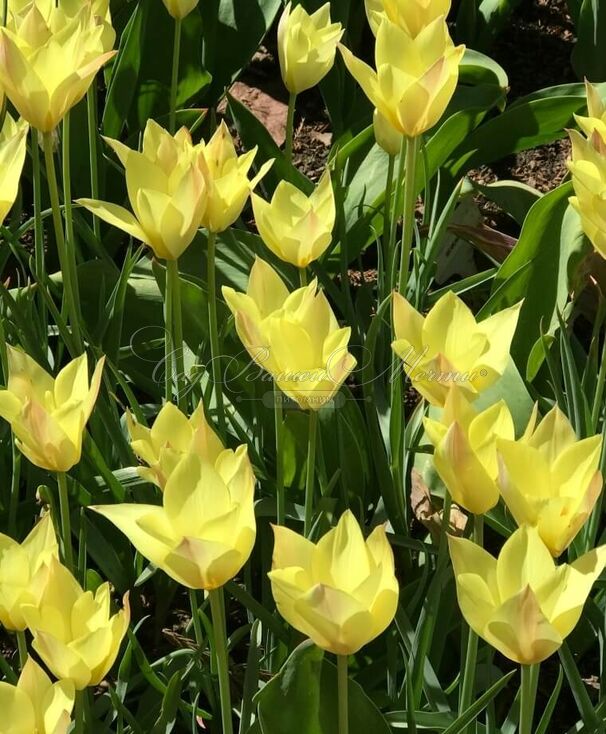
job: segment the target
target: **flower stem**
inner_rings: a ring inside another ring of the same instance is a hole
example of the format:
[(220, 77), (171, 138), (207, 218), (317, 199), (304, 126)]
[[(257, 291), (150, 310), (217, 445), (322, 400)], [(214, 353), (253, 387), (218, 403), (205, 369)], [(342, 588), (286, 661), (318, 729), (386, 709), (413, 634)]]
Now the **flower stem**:
[(22, 671), (28, 659), (28, 651), (26, 637), (24, 631), (17, 631), (16, 635), (18, 648), (20, 670), (21, 669)]
[[(90, 175), (91, 197), (96, 200), (99, 199), (98, 149), (98, 142), (97, 137), (98, 133), (97, 110), (97, 82), (94, 78), (87, 93), (87, 118), (89, 153)], [(93, 231), (97, 240), (100, 240), (101, 235), (100, 230), (100, 219), (94, 214), (92, 218), (93, 226)]]
[(173, 319), (173, 300), (170, 291), (168, 268), (167, 266), (166, 274), (164, 300), (165, 349), (165, 399), (167, 403), (172, 402), (173, 392), (173, 385), (174, 371), (173, 364), (175, 348), (173, 342), (173, 331), (172, 327)]
[(307, 271), (305, 267), (301, 267), (300, 269), (299, 267), (299, 274), (300, 284), (301, 288), (306, 286), (308, 281), (307, 278)]
[(190, 588), (189, 592), (189, 596), (195, 640), (199, 648), (203, 642), (203, 633), (199, 613), (199, 608), (197, 594), (196, 590)]
[(292, 164), (293, 152), (294, 122), (294, 117), (297, 93), (290, 93), (289, 97), (285, 138), (285, 156), (288, 162)]
[(63, 280), (63, 290), (65, 302), (75, 343), (80, 354), (83, 350), (83, 344), (80, 329), (80, 318), (76, 287), (72, 279), (75, 272), (75, 257), (73, 269), (70, 263), (70, 253), (73, 258), (74, 252), (73, 247), (68, 251), (63, 228), (56, 173), (53, 151), (53, 139), (52, 132), (45, 132), (43, 136), (45, 159), (49, 192), (51, 204), (54, 228)]
[(409, 276), (410, 256), (414, 231), (414, 220), (416, 196), (416, 167), (419, 148), (419, 137), (415, 138), (406, 138), (406, 148), (403, 216), (403, 231), (398, 288), (399, 292), (405, 294)]
[(316, 411), (310, 409), (309, 417), (308, 449), (306, 475), (305, 502), (304, 515), (304, 537), (310, 537), (313, 514), (314, 486), (315, 461), (317, 428), (318, 422), (318, 416)]
[[(31, 149), (33, 184), (34, 226), (34, 259), (36, 277), (39, 283), (45, 282), (45, 267), (44, 234), (42, 215), (42, 203), (41, 182), (40, 161), (39, 134), (36, 129), (31, 128)], [(42, 324), (42, 330), (46, 347), (48, 334), (47, 319), (47, 307), (43, 295), (39, 294), (38, 310)]]
[(337, 655), (337, 662), (338, 686), (338, 734), (348, 734), (349, 730), (348, 721), (348, 657), (345, 655)]
[(177, 405), (182, 411), (186, 410), (186, 399), (184, 380), (184, 371), (183, 334), (181, 298), (181, 284), (177, 260), (166, 260), (166, 298), (171, 304), (169, 311), (171, 319), (166, 325), (166, 330), (170, 332), (170, 341), (172, 349), (171, 361), (174, 365), (174, 375), (176, 398)]
[(276, 520), (278, 525), (285, 525), (285, 494), (284, 477), (283, 454), (283, 420), (282, 395), (276, 383), (274, 383), (274, 408), (275, 430), (276, 464)]
[(74, 707), (74, 726), (73, 730), (74, 734), (84, 734), (85, 716), (85, 707), (86, 703), (85, 698), (87, 695), (87, 689), (85, 689), (76, 691)]
[(208, 231), (207, 244), (207, 266), (209, 325), (211, 348), (212, 377), (215, 390), (215, 398), (216, 402), (220, 437), (225, 440), (226, 428), (222, 384), (219, 335), (218, 330), (216, 295), (216, 233)]
[(169, 123), (169, 132), (174, 135), (176, 128), (176, 116), (177, 96), (179, 76), (180, 50), (181, 44), (182, 20), (176, 19), (175, 21), (173, 49), (172, 70), (170, 94)]
[(396, 287), (396, 235), (399, 216), (403, 206), (402, 201), (403, 182), (405, 173), (406, 153), (406, 138), (403, 136), (401, 148), (398, 159), (398, 168), (396, 182), (396, 190), (391, 211), (391, 216), (389, 230), (389, 241), (387, 251), (387, 258), (388, 286), (390, 292)]
[(519, 734), (532, 734), (537, 689), (540, 665), (521, 665), (521, 694), (520, 707)]
[(391, 203), (393, 188), (393, 177), (395, 165), (395, 156), (390, 155), (388, 161), (388, 166), (385, 193), (384, 206), (384, 218), (382, 248), (382, 273), (379, 279), (379, 284), (381, 292), (380, 301), (384, 300), (390, 290), (389, 276), (391, 265), (390, 259), (391, 255), (390, 247), (391, 231), (391, 223), (393, 218), (393, 213), (391, 209)]
[(209, 592), (213, 627), (214, 645), (219, 681), (222, 727), (223, 734), (233, 734), (233, 726), (231, 708), (226, 633), (223, 600), (222, 596), (223, 592), (221, 588)]
[(71, 538), (71, 526), (67, 480), (67, 475), (63, 472), (57, 472), (57, 478), (59, 493), (60, 516), (61, 524), (61, 530), (63, 546), (63, 557), (64, 563), (70, 572), (73, 572), (73, 554)]

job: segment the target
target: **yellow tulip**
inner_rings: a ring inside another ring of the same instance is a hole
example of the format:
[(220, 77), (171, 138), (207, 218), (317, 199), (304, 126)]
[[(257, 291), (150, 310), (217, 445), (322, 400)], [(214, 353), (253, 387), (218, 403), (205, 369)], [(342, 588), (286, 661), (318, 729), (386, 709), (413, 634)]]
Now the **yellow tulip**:
[(25, 605), (38, 605), (48, 577), (48, 567), (51, 559), (58, 558), (58, 546), (50, 514), (46, 514), (37, 524), (21, 544), (4, 534), (0, 534), (0, 621), (5, 628), (14, 631), (24, 631), (27, 625), (21, 609)]
[(344, 32), (340, 23), (331, 23), (330, 14), (330, 5), (329, 1), (310, 16), (300, 3), (293, 8), (289, 1), (279, 21), (277, 36), (279, 58), (282, 77), (285, 85), (291, 94), (297, 94), (318, 84), (326, 75), (334, 64), (337, 46)]
[(602, 144), (606, 147), (606, 105), (602, 99), (596, 87), (586, 80), (585, 83), (587, 97), (588, 115), (586, 116), (575, 115), (575, 120), (581, 129), (589, 139), (594, 138), (594, 134), (598, 136), (598, 145)]
[(499, 483), (502, 496), (518, 525), (527, 524), (536, 526), (543, 541), (556, 558), (568, 547), (591, 513), (603, 486), (602, 476), (598, 468), (602, 444), (601, 435), (579, 441), (568, 419), (556, 405), (536, 426), (537, 410), (536, 406), (525, 433), (519, 441), (499, 439), (497, 445), (500, 462)]
[(340, 328), (325, 295), (318, 289), (316, 280), (290, 294), (277, 273), (265, 262), (257, 258), (252, 268), (246, 293), (237, 293), (231, 288), (223, 287), (223, 295), (235, 318), (236, 329), (239, 337), (252, 359), (271, 374), (280, 390), (294, 400), (304, 409), (318, 410), (332, 399), (356, 364), (356, 359), (347, 351), (351, 331), (350, 327)]
[(375, 108), (373, 116), (373, 128), (376, 142), (389, 156), (397, 156), (401, 150), (403, 137), (401, 133), (393, 127), (389, 121)]
[(325, 650), (341, 655), (353, 654), (384, 631), (393, 619), (397, 608), (399, 589), (395, 576), (393, 554), (383, 526), (376, 527), (366, 541), (354, 516), (347, 510), (341, 517), (337, 525), (315, 544), (285, 527), (273, 526), (275, 540), (272, 567), (269, 575), (273, 595), (279, 612), (289, 624), (312, 639), (314, 643)]
[(60, 0), (58, 6), (53, 5), (45, 17), (36, 3), (31, 3), (22, 13), (11, 12), (7, 26), (0, 29), (0, 84), (20, 115), (41, 132), (50, 132), (55, 128), (69, 110), (83, 98), (97, 72), (116, 53), (107, 48), (109, 41), (113, 45), (114, 37), (108, 35), (106, 23), (95, 12), (90, 2), (81, 3), (78, 11), (74, 13), (74, 0)]
[(142, 152), (132, 150), (117, 140), (106, 138), (107, 142), (115, 152), (124, 167), (129, 198), (134, 214), (122, 207), (111, 203), (86, 199), (77, 201), (98, 217), (148, 245), (159, 259), (176, 260), (193, 241), (207, 206), (208, 185), (203, 155), (203, 144), (193, 145), (190, 135), (186, 128), (181, 128), (174, 137), (151, 119), (145, 129)]
[(237, 154), (233, 139), (226, 124), (223, 120), (204, 149), (204, 157), (208, 173), (209, 186), (208, 191), (208, 203), (201, 219), (202, 225), (211, 232), (216, 233), (224, 231), (235, 222), (240, 215), (251, 192), (265, 175), (273, 163), (273, 159), (262, 165), (258, 174), (250, 181), (248, 175), (257, 152), (257, 147), (241, 156)]
[(7, 215), (12, 207), (17, 196), (20, 179), (25, 159), (28, 127), (27, 123), (22, 120), (16, 122), (7, 113), (0, 135), (0, 224), (4, 222)]
[(569, 199), (570, 203), (580, 216), (583, 229), (596, 250), (602, 257), (606, 258), (606, 144), (597, 133), (593, 135), (591, 140), (586, 140), (578, 131), (569, 131), (572, 147), (572, 160), (567, 163), (572, 176), (575, 195)]
[(403, 361), (403, 366), (415, 389), (432, 404), (440, 407), (444, 405), (450, 386), (455, 385), (467, 393), (469, 397), (475, 396), (492, 384), (503, 374), (508, 363), (510, 346), (517, 324), (521, 303), (506, 309), (478, 323), (470, 310), (457, 295), (450, 290), (434, 305), (425, 318), (420, 314), (397, 292), (393, 294), (393, 318), (395, 337), (392, 347), (394, 351)]
[(576, 625), (592, 586), (606, 565), (606, 546), (602, 546), (580, 557), (571, 564), (556, 566), (549, 551), (542, 541), (536, 528), (522, 526), (506, 541), (497, 559), (470, 540), (448, 536), (457, 589), (458, 602), (465, 620), (476, 633), (508, 658), (521, 664), (534, 664), (543, 661), (557, 650)]
[(425, 429), (435, 449), (433, 460), (436, 470), (456, 503), (470, 512), (476, 514), (483, 514), (496, 505), (499, 501), (497, 446), (497, 438), (513, 440), (515, 436), (513, 420), (505, 402), (501, 401), (479, 413), (460, 389), (454, 385), (449, 391), (440, 420), (424, 419)]
[(25, 664), (16, 686), (0, 681), (0, 708), (2, 715), (0, 730), (3, 734), (66, 734), (70, 726), (75, 694), (73, 683), (67, 679), (53, 683), (39, 665), (30, 657)]
[(382, 20), (377, 35), (375, 57), (376, 71), (355, 56), (342, 45), (338, 45), (348, 69), (360, 85), (368, 98), (390, 124), (402, 134), (412, 138), (417, 137), (431, 128), (440, 120), (455, 90), (458, 81), (459, 65), (465, 50), (464, 46), (454, 46), (448, 32), (448, 28), (442, 15), (427, 26), (414, 38), (386, 18)]
[(72, 361), (61, 370), (56, 378), (52, 377), (31, 358), (21, 350), (8, 346), (8, 362), (9, 372), (7, 390), (0, 390), (0, 415), (11, 424), (19, 450), (35, 465), (53, 472), (66, 472), (80, 461), (83, 430), (91, 414), (98, 394), (104, 362), (104, 356), (98, 361), (89, 384), (87, 355), (84, 354)]
[(281, 259), (300, 268), (306, 267), (321, 256), (331, 243), (336, 214), (334, 194), (329, 170), (326, 170), (313, 193), (308, 197), (293, 185), (284, 180), (279, 183), (269, 204), (256, 194), (252, 195), (253, 210), (258, 231), (266, 246)]
[(137, 468), (141, 477), (163, 489), (168, 479), (182, 458), (189, 453), (196, 453), (205, 461), (214, 466), (224, 454), (231, 455), (233, 451), (224, 449), (220, 440), (207, 422), (201, 401), (189, 419), (173, 403), (167, 403), (163, 406), (150, 429), (137, 422), (131, 415), (127, 412), (127, 424), (131, 441), (131, 446), (136, 455), (149, 466)]
[(123, 598), (123, 609), (112, 615), (110, 609), (110, 592), (109, 583), (103, 583), (94, 594), (90, 591), (85, 592), (69, 571), (54, 558), (50, 561), (48, 579), (39, 604), (23, 607), (23, 613), (33, 637), (33, 648), (56, 678), (71, 680), (77, 690), (98, 685), (105, 677), (115, 661), (130, 620), (128, 593)]
[(382, 20), (385, 16), (392, 22), (407, 32), (410, 36), (415, 37), (428, 25), (437, 18), (448, 15), (450, 8), (451, 0), (365, 0), (366, 13), (372, 32), (376, 36)]
[(163, 0), (163, 2), (170, 15), (174, 18), (180, 20), (184, 18), (195, 9), (198, 4), (199, 0)]
[(220, 587), (237, 574), (250, 556), (256, 536), (254, 505), (255, 478), (247, 454), (246, 446), (242, 445), (235, 452), (223, 451), (214, 466), (195, 452), (185, 455), (171, 473), (166, 483), (162, 497), (163, 505), (123, 504), (90, 508), (108, 519), (125, 534), (141, 554), (179, 583), (189, 588), (212, 590)]

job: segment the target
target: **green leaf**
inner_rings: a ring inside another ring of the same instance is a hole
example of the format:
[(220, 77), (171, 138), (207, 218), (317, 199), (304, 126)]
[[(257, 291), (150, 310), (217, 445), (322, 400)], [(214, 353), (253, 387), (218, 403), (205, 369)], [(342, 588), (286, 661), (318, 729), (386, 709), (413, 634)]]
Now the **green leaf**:
[(523, 225), (525, 219), (530, 209), (542, 195), (539, 191), (530, 186), (518, 181), (510, 180), (502, 180), (486, 185), (473, 183), (474, 188), (485, 196), (486, 198), (495, 203), (515, 220), (518, 224)]
[(606, 4), (597, 0), (583, 0), (576, 21), (577, 41), (572, 53), (572, 63), (577, 76), (581, 79), (585, 77), (593, 82), (606, 81)]

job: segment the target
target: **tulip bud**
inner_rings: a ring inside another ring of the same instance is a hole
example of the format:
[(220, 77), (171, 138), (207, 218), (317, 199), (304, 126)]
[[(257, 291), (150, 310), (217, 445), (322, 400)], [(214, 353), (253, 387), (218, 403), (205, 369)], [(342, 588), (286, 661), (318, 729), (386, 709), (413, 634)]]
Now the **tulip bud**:
[(112, 147), (124, 167), (130, 202), (134, 215), (125, 208), (110, 203), (88, 199), (81, 199), (77, 202), (102, 219), (148, 245), (159, 259), (175, 260), (184, 252), (194, 239), (207, 204), (208, 182), (202, 152), (203, 144), (193, 146), (190, 134), (186, 128), (181, 128), (174, 137), (151, 119), (146, 125), (142, 152), (135, 151), (116, 140), (106, 138), (106, 142)]
[(558, 650), (577, 624), (592, 586), (606, 565), (606, 546), (602, 546), (578, 558), (571, 564), (556, 566), (549, 551), (542, 541), (536, 528), (521, 526), (505, 543), (497, 559), (467, 539), (447, 536), (456, 580), (458, 602), (465, 620), (476, 633), (509, 659), (524, 665), (531, 665), (541, 662)]
[(226, 124), (223, 120), (204, 149), (204, 157), (208, 172), (209, 183), (208, 204), (201, 220), (202, 225), (211, 232), (217, 233), (225, 230), (234, 223), (241, 213), (251, 192), (272, 166), (273, 160), (262, 165), (258, 174), (250, 181), (248, 175), (257, 152), (257, 147), (241, 156), (237, 155), (233, 139)]
[(393, 127), (387, 119), (375, 108), (373, 116), (373, 128), (376, 142), (388, 155), (396, 157), (400, 153), (402, 146), (403, 135)]
[(199, 0), (163, 0), (164, 5), (171, 16), (175, 19), (181, 20), (191, 13), (198, 4)]
[(173, 403), (167, 403), (163, 406), (150, 429), (136, 422), (129, 412), (127, 415), (127, 424), (131, 440), (131, 447), (137, 456), (143, 460), (149, 467), (138, 467), (139, 475), (163, 490), (168, 479), (182, 458), (189, 453), (195, 453), (214, 467), (221, 456), (234, 454), (232, 450), (226, 450), (212, 428), (207, 424), (201, 401), (189, 419)]
[(123, 599), (124, 608), (112, 616), (110, 612), (110, 590), (107, 581), (94, 592), (84, 591), (69, 571), (56, 560), (51, 559), (48, 580), (38, 606), (23, 606), (23, 613), (33, 637), (33, 648), (45, 664), (57, 678), (71, 680), (77, 690), (97, 685), (104, 679), (117, 657), (121, 642), (126, 633), (130, 619), (130, 612), (127, 593)]
[(16, 123), (7, 113), (0, 135), (0, 223), (3, 223), (13, 205), (18, 193), (19, 184), (25, 158), (28, 126), (24, 119)]
[(559, 556), (570, 544), (590, 515), (603, 486), (602, 476), (598, 469), (602, 444), (601, 437), (596, 435), (579, 441), (568, 419), (556, 405), (536, 426), (537, 409), (536, 405), (524, 436), (517, 442), (503, 438), (497, 441), (500, 466), (499, 483), (503, 498), (518, 525), (527, 524), (536, 526), (543, 542), (554, 556)]
[(20, 115), (41, 132), (50, 132), (56, 127), (70, 109), (83, 98), (97, 72), (116, 53), (111, 50), (116, 36), (99, 17), (90, 1), (81, 3), (76, 11), (70, 0), (61, 0), (57, 6), (32, 3), (21, 13), (11, 9), (7, 25), (0, 30), (0, 84)]
[(459, 65), (465, 50), (464, 46), (453, 46), (443, 15), (426, 27), (414, 38), (385, 17), (381, 22), (377, 35), (375, 57), (376, 71), (355, 56), (340, 43), (339, 48), (348, 69), (360, 85), (368, 98), (393, 128), (408, 137), (414, 138), (429, 130), (441, 119), (458, 83)]
[(348, 351), (351, 328), (340, 328), (324, 293), (318, 289), (316, 280), (290, 294), (279, 276), (268, 264), (257, 258), (252, 268), (246, 294), (223, 287), (223, 294), (228, 306), (234, 315), (237, 333), (252, 359), (271, 374), (280, 390), (298, 403), (302, 409), (318, 410), (332, 399), (356, 364), (356, 360)]
[(66, 734), (70, 726), (75, 694), (73, 683), (67, 679), (53, 683), (39, 665), (30, 656), (24, 666), (16, 686), (0, 681), (0, 709), (9, 728), (2, 729), (11, 734)]
[(451, 0), (365, 0), (366, 13), (372, 32), (376, 36), (382, 20), (386, 17), (393, 23), (408, 33), (411, 37), (416, 37), (423, 29), (440, 16), (446, 17), (450, 11)]
[(475, 515), (484, 514), (499, 502), (497, 447), (497, 438), (513, 440), (515, 436), (513, 421), (505, 402), (501, 401), (478, 413), (460, 388), (455, 385), (450, 388), (440, 420), (424, 419), (425, 430), (435, 448), (433, 461), (436, 470), (456, 503)]
[(80, 461), (83, 430), (91, 414), (98, 394), (104, 362), (104, 356), (98, 361), (89, 385), (87, 355), (83, 354), (61, 370), (56, 378), (52, 377), (22, 350), (7, 346), (9, 372), (7, 390), (0, 390), (0, 416), (9, 422), (16, 438), (17, 447), (35, 465), (53, 472), (66, 472)]
[(38, 605), (48, 576), (48, 566), (52, 558), (58, 558), (58, 546), (50, 514), (46, 514), (37, 524), (21, 544), (4, 534), (0, 534), (0, 621), (5, 628), (14, 631), (24, 631), (27, 625), (22, 612), (23, 605)]
[(336, 214), (334, 194), (329, 170), (326, 170), (312, 195), (307, 197), (292, 184), (284, 180), (279, 183), (269, 204), (256, 194), (252, 194), (252, 202), (257, 228), (262, 239), (269, 249), (281, 259), (303, 269), (321, 256), (331, 243)]
[(602, 142), (603, 146), (606, 146), (606, 105), (602, 99), (596, 87), (586, 80), (585, 81), (587, 98), (588, 116), (575, 115), (575, 120), (588, 139), (592, 139), (595, 133), (598, 135)]
[(273, 526), (275, 543), (270, 578), (273, 596), (279, 612), (289, 624), (308, 637), (321, 648), (339, 655), (353, 654), (384, 631), (393, 619), (397, 608), (399, 589), (395, 576), (393, 554), (383, 526), (377, 526), (366, 541), (353, 514), (348, 510), (341, 517), (337, 525), (315, 544), (285, 527)]
[(343, 34), (341, 23), (331, 23), (330, 14), (330, 3), (328, 2), (310, 16), (300, 3), (293, 8), (290, 1), (283, 12), (278, 27), (278, 48), (281, 73), (285, 85), (291, 94), (297, 94), (318, 84), (326, 75), (334, 64), (337, 46)]
[(472, 398), (492, 384), (503, 374), (508, 363), (510, 346), (517, 325), (521, 302), (478, 323), (470, 310), (457, 295), (450, 291), (439, 299), (425, 318), (415, 310), (403, 296), (396, 292), (393, 296), (393, 318), (395, 338), (391, 348), (403, 361), (403, 366), (415, 389), (433, 405), (442, 407), (445, 403), (450, 385), (455, 385)]
[(249, 557), (255, 542), (256, 528), (254, 509), (254, 493), (255, 479), (247, 454), (246, 446), (242, 445), (235, 451), (222, 451), (214, 466), (194, 452), (185, 455), (174, 469), (167, 480), (162, 498), (163, 505), (127, 504), (90, 507), (107, 518), (126, 535), (138, 551), (179, 583), (189, 588), (211, 590), (219, 588), (238, 573)]

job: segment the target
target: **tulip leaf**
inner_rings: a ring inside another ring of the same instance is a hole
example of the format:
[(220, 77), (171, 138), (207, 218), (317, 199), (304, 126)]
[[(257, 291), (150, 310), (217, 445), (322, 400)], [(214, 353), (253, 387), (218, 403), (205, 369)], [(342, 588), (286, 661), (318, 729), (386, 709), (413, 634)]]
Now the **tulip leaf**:
[[(262, 734), (283, 734), (290, 731), (299, 734), (334, 734), (337, 730), (337, 673), (335, 665), (325, 659), (325, 654), (310, 641), (305, 641), (294, 650), (280, 671), (256, 696), (258, 715)], [(360, 686), (350, 677), (348, 683), (350, 734), (389, 734), (390, 728), (386, 720)]]
[(576, 29), (578, 38), (572, 53), (572, 63), (577, 75), (581, 79), (585, 77), (593, 82), (606, 81), (606, 5), (598, 0), (582, 0), (576, 21)]

